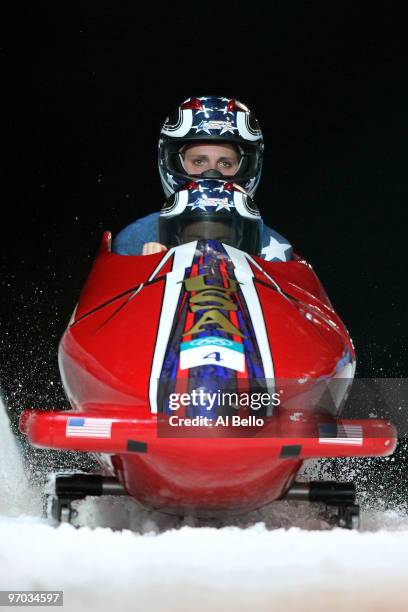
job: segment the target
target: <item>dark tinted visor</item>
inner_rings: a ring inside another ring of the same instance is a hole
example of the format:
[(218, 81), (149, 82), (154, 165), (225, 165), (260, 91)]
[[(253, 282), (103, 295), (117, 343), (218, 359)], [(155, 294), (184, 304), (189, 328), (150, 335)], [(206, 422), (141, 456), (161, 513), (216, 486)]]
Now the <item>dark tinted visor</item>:
[(231, 211), (231, 218), (227, 219), (218, 213), (218, 220), (203, 218), (199, 215), (190, 216), (179, 215), (172, 217), (160, 216), (158, 225), (160, 242), (169, 248), (198, 240), (214, 240), (238, 248), (251, 254), (257, 254), (260, 247), (261, 234), (263, 225), (261, 219), (251, 220), (240, 216)]
[(236, 228), (229, 222), (218, 222), (205, 220), (199, 221), (191, 221), (182, 224), (180, 235), (180, 243), (182, 244), (201, 239), (212, 239), (233, 246), (237, 244), (238, 240)]

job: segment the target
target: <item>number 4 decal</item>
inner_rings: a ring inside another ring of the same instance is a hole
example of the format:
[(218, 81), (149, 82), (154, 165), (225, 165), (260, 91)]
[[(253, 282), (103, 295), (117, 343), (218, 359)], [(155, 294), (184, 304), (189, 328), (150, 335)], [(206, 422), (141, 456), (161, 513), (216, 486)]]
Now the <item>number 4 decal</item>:
[(218, 362), (222, 360), (220, 352), (216, 351), (214, 351), (205, 356), (203, 356), (203, 359), (212, 358), (213, 358)]

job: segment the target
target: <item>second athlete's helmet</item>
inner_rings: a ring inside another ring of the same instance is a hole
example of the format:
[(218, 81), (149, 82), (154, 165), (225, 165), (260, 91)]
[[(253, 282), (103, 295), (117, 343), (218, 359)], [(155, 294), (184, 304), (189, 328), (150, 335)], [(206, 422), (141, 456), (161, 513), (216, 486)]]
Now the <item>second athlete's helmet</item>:
[(237, 100), (224, 97), (210, 96), (208, 97), (190, 98), (184, 101), (166, 120), (161, 130), (159, 144), (159, 171), (162, 184), (166, 197), (170, 197), (178, 189), (187, 182), (196, 179), (198, 175), (187, 174), (183, 164), (181, 150), (184, 145), (198, 143), (215, 144), (228, 143), (236, 146), (239, 154), (240, 162), (238, 170), (231, 180), (243, 187), (252, 198), (259, 183), (262, 168), (263, 150), (263, 137), (257, 120), (249, 108)]
[(196, 179), (196, 181), (187, 183), (167, 200), (160, 213), (158, 226), (159, 230), (159, 241), (169, 248), (196, 240), (214, 240), (234, 247), (251, 254), (258, 255), (260, 249), (263, 226), (262, 218), (255, 204), (245, 191), (237, 184), (223, 180)]

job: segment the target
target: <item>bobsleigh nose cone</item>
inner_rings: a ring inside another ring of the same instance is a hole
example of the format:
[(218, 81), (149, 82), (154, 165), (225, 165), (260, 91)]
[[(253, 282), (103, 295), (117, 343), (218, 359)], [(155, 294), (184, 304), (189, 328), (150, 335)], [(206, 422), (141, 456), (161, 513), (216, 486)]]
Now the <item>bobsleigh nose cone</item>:
[(224, 178), (223, 174), (219, 171), (214, 169), (209, 169), (201, 174), (200, 176), (203, 178), (214, 179), (224, 179)]

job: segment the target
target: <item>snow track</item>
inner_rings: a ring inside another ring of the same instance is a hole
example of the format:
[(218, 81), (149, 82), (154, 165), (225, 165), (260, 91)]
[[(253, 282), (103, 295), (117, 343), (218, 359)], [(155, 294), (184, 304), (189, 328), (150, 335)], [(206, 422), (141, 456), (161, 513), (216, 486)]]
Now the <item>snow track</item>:
[(408, 587), (406, 576), (408, 564), (408, 532), (354, 533), (337, 529), (333, 531), (306, 531), (296, 528), (270, 531), (261, 523), (248, 528), (226, 527), (221, 529), (184, 527), (159, 534), (141, 534), (98, 528), (94, 530), (63, 525), (55, 529), (37, 519), (21, 518), (0, 518), (0, 561), (2, 569), (0, 584), (1, 589), (64, 589), (65, 610), (163, 610), (192, 611), (210, 610), (321, 611), (346, 611), (406, 610)]
[(0, 430), (1, 434), (0, 439), (0, 514), (6, 514), (10, 516), (18, 516), (23, 512), (27, 514), (40, 512), (41, 505), (40, 494), (31, 487), (27, 479), (23, 465), (21, 453), (17, 439), (10, 430), (9, 421), (6, 410), (0, 395)]

